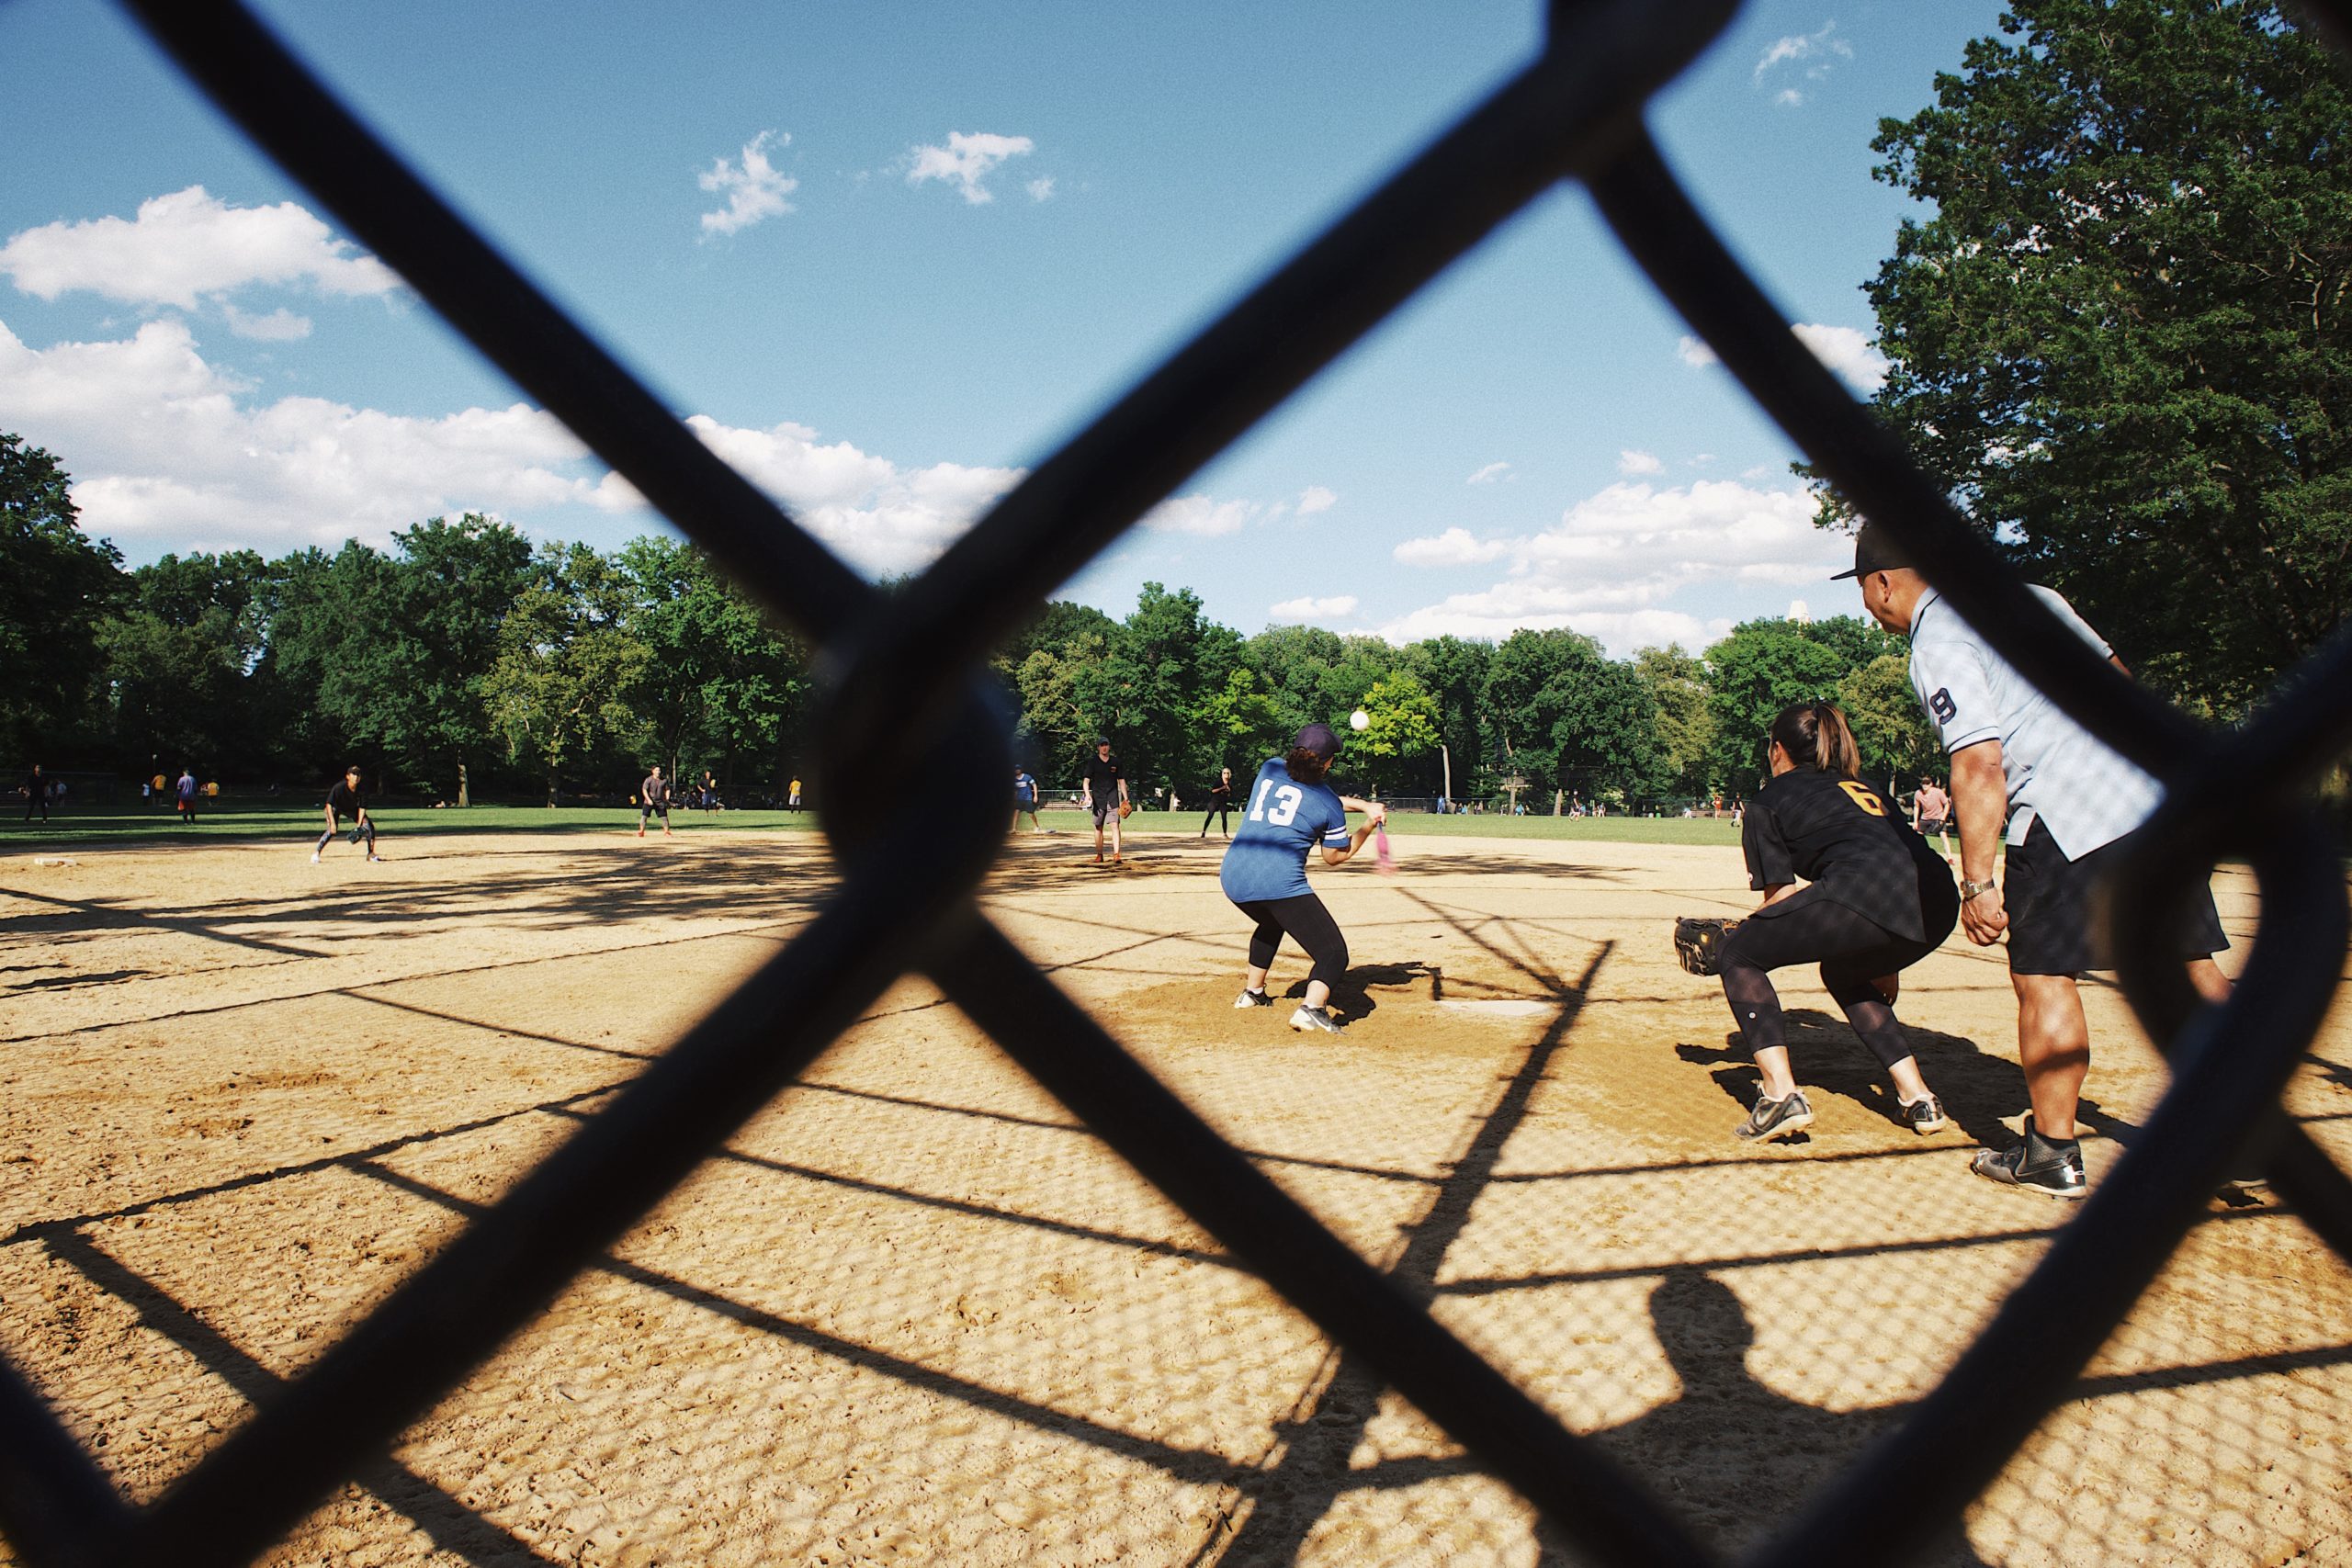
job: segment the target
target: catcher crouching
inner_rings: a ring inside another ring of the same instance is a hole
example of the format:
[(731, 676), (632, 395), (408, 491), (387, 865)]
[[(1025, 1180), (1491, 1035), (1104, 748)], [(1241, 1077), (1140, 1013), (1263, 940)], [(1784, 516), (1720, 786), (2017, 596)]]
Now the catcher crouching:
[[(1742, 845), (1753, 887), (1765, 897), (1751, 917), (1722, 930), (1713, 956), (1725, 996), (1761, 1078), (1760, 1095), (1735, 1134), (1744, 1140), (1768, 1139), (1809, 1126), (1815, 1112), (1792, 1075), (1782, 1015), (1769, 971), (1798, 963), (1818, 963), (1821, 980), (1894, 1081), (1905, 1123), (1922, 1136), (1944, 1129), (1949, 1119), (1924, 1080), (1893, 1007), (1901, 971), (1938, 948), (1958, 922), (1959, 901), (1950, 868), (1878, 793), (1858, 780), (1859, 755), (1847, 721), (1834, 705), (1818, 703), (1786, 707), (1770, 726), (1767, 756), (1772, 777), (1752, 803), (1743, 823)], [(1710, 933), (1679, 921), (1675, 941), (1687, 968), (1707, 962)]]

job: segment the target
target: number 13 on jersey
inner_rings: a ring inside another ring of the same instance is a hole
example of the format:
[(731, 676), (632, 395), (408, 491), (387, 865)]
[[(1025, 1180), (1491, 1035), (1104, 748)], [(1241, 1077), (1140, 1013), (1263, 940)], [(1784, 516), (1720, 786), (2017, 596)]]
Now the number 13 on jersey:
[[(1285, 784), (1277, 787), (1273, 779), (1261, 780), (1249, 813), (1249, 819), (1267, 822), (1274, 826), (1287, 826), (1294, 820), (1304, 800), (1304, 792), (1295, 785)], [(1267, 802), (1270, 794), (1273, 796), (1271, 810)]]

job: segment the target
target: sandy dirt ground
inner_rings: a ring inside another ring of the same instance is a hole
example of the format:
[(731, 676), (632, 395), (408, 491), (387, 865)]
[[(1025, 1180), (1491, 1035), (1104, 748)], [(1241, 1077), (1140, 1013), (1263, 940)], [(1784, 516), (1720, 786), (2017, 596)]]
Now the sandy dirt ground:
[[(906, 982), (525, 1333), (277, 1548), (279, 1563), (1531, 1563), (1549, 1560), (1521, 1504), (1185, 1221), (921, 982)], [(1264, 1168), (1577, 1430), (1595, 1434), (1723, 1548), (1754, 1541), (1923, 1395), (2073, 1211), (1969, 1178), (1967, 1150), (2009, 1134), (2025, 1108), (2004, 966), (1959, 940), (1910, 973), (1902, 1010), (1957, 1127), (1925, 1140), (1896, 1125), (1883, 1082), (1810, 976), (1783, 975), (1799, 1072), (1820, 1114), (1803, 1141), (1754, 1149), (1730, 1138), (1753, 1082), (1715, 987), (1673, 966), (1668, 919), (1749, 903), (1734, 849), (1407, 839), (1394, 880), (1358, 864), (1317, 876), (1355, 951), (1351, 1031), (1336, 1043), (1290, 1033), (1283, 1011), (1234, 1011), (1242, 926), (1216, 888), (1216, 846), (1149, 839), (1125, 873), (1098, 872), (1061, 836), (1016, 843), (985, 896), (1007, 931)], [(0, 1342), (135, 1498), (164, 1488), (808, 919), (831, 870), (811, 839), (708, 832), (672, 841), (514, 836), (387, 841), (378, 866), (340, 846), (315, 869), (298, 844), (72, 853), (70, 865), (0, 861)], [(2215, 1201), (2152, 1292), (1934, 1560), (1957, 1563), (2352, 1564), (2352, 1272), (2275, 1203)], [(2093, 985), (2089, 1164), (2105, 1172), (2163, 1089), (2163, 1070), (2112, 988)], [(2340, 1009), (2290, 1100), (2335, 1157), (2352, 1164), (2352, 1010)], [(2253, 928), (2251, 882), (2224, 872), (2215, 888), (2233, 934)]]

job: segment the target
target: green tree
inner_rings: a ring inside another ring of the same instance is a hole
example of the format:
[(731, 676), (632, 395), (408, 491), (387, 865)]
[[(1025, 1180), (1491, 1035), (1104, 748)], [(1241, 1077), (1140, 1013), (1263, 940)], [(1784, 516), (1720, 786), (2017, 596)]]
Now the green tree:
[(1188, 787), (1194, 793), (1204, 793), (1219, 766), (1233, 766), (1238, 775), (1249, 772), (1266, 757), (1283, 752), (1295, 730), (1284, 730), (1283, 711), (1251, 668), (1237, 667), (1227, 671), (1224, 685), (1204, 694), (1194, 715), (1193, 731), (1204, 740), (1209, 755), (1206, 773)]
[(1763, 748), (1770, 723), (1788, 705), (1837, 699), (1840, 683), (1852, 665), (1812, 628), (1792, 621), (1768, 618), (1740, 624), (1704, 654), (1713, 732), (1707, 763), (1712, 784), (1739, 795), (1750, 793), (1764, 775)]
[(259, 554), (248, 550), (181, 557), (172, 553), (131, 573), (128, 592), (99, 626), (118, 755), (144, 771), (151, 759), (166, 773), (187, 763), (206, 773), (252, 775), (264, 766), (265, 717), (253, 688), (253, 671), (264, 647), (269, 572)]
[(614, 563), (583, 544), (543, 546), (531, 566), (528, 581), (499, 625), (496, 658), (481, 685), (488, 714), (514, 760), (528, 756), (544, 769), (548, 805), (556, 805), (564, 764), (604, 744), (633, 745), (646, 735), (643, 723), (625, 704), (624, 695), (641, 680), (651, 650), (628, 628), (628, 584)]
[(1558, 789), (1590, 797), (1626, 797), (1639, 790), (1655, 767), (1656, 709), (1639, 677), (1629, 665), (1609, 660), (1596, 639), (1570, 631), (1521, 629), (1499, 645), (1490, 665), (1487, 698), (1490, 718), (1502, 742), (1505, 766), (1526, 778), (1541, 798)]
[(0, 433), (0, 745), (10, 758), (33, 760), (86, 717), (102, 667), (96, 628), (124, 587), (119, 553), (109, 542), (90, 540), (80, 529), (67, 473), (53, 456), (11, 434)]
[(1981, 525), (2007, 542), (2028, 573), (2059, 589), (2154, 682), (2183, 701), (2235, 713), (2352, 612), (2352, 105), (2338, 62), (2275, 0), (2013, 0), (2000, 37), (1970, 43), (1962, 73), (1937, 77), (1937, 104), (1905, 121), (1882, 121), (1880, 178), (1932, 207), (1934, 217), (1903, 223), (1892, 255), (1869, 288), (1891, 368), (1876, 405)]
[(1865, 777), (1886, 785), (1891, 795), (1906, 794), (1922, 774), (1937, 771), (1940, 754), (1935, 735), (1927, 723), (1909, 681), (1907, 659), (1892, 651), (1849, 671), (1839, 682), (1837, 700), (1855, 735)]
[(1656, 714), (1656, 784), (1661, 794), (1691, 798), (1706, 795), (1720, 781), (1712, 776), (1709, 766), (1714, 734), (1714, 717), (1710, 706), (1706, 668), (1700, 659), (1675, 647), (1642, 649), (1634, 655), (1634, 670), (1648, 694)]
[(1432, 753), (1440, 743), (1441, 713), (1435, 699), (1414, 673), (1399, 671), (1377, 679), (1364, 695), (1361, 705), (1370, 723), (1362, 734), (1349, 737), (1344, 755), (1349, 770), (1374, 789), (1395, 793), (1405, 773), (1398, 765)]
[(1465, 798), (1484, 792), (1487, 760), (1492, 749), (1484, 703), (1494, 649), (1491, 644), (1445, 635), (1408, 645), (1400, 654), (1402, 665), (1416, 674), (1437, 703), (1440, 712), (1440, 740), (1447, 751), (1432, 789), (1449, 789), (1455, 798)]
[(685, 779), (693, 769), (711, 765), (729, 785), (737, 758), (774, 748), (785, 721), (805, 698), (808, 684), (806, 656), (795, 639), (771, 626), (757, 604), (724, 577), (697, 547), (666, 538), (647, 536), (632, 540), (614, 558), (628, 601), (625, 627), (647, 649), (623, 701), (645, 725), (658, 757), (675, 778)]

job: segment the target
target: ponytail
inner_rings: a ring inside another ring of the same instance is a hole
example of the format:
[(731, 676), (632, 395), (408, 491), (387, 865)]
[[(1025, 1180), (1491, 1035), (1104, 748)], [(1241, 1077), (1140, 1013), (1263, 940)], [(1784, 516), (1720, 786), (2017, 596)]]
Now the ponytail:
[(1845, 716), (1835, 705), (1825, 701), (1788, 705), (1773, 719), (1768, 733), (1796, 765), (1845, 778), (1858, 778), (1860, 770), (1859, 749)]

